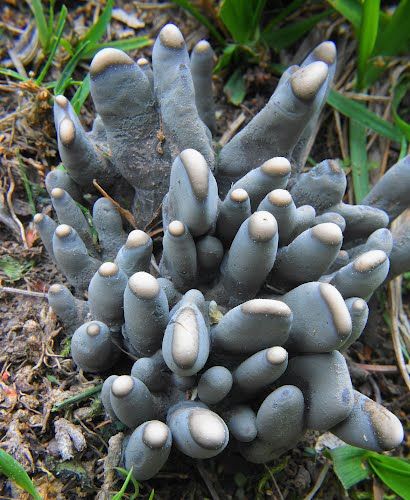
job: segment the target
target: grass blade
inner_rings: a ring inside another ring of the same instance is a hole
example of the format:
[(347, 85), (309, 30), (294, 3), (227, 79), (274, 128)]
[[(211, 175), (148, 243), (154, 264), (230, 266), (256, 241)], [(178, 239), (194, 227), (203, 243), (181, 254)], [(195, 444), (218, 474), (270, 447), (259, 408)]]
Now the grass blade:
[(67, 86), (68, 86), (68, 82), (78, 63), (83, 56), (86, 51), (88, 50), (90, 43), (89, 41), (85, 42), (80, 44), (80, 45), (70, 60), (67, 64), (62, 72), (60, 77), (54, 90), (55, 95), (62, 94)]
[(344, 488), (347, 490), (354, 485), (363, 480), (369, 477), (369, 471), (365, 466), (363, 462), (367, 456), (368, 452), (364, 450), (350, 446), (343, 446), (328, 451), (333, 461), (333, 465), (334, 471)]
[(361, 200), (365, 197), (369, 190), (369, 179), (367, 167), (366, 134), (366, 128), (355, 120), (350, 119), (349, 135), (350, 153), (354, 192), (356, 203), (359, 204)]
[(219, 16), (223, 23), (225, 25), (235, 42), (245, 44), (255, 40), (256, 33), (259, 27), (259, 22), (261, 14), (265, 4), (265, 0), (223, 0), (220, 5), (219, 12)]
[(360, 1), (356, 0), (326, 0), (335, 10), (349, 21), (353, 26), (356, 31), (359, 30), (361, 21), (362, 11), (362, 7)]
[(108, 25), (111, 19), (112, 11), (114, 3), (114, 0), (107, 0), (107, 3), (100, 15), (96, 23), (92, 25), (90, 29), (87, 32), (81, 42), (90, 42), (91, 46), (97, 43), (102, 38), (106, 31)]
[(207, 28), (212, 35), (218, 42), (220, 45), (224, 46), (226, 43), (224, 38), (215, 27), (208, 19), (208, 18), (201, 14), (201, 12), (194, 6), (193, 6), (189, 0), (172, 0), (175, 4), (181, 7), (187, 11), (196, 19)]
[(122, 40), (117, 40), (95, 44), (89, 47), (88, 50), (83, 53), (82, 58), (85, 59), (89, 59), (93, 57), (100, 50), (104, 48), (109, 47), (120, 49), (126, 51), (134, 50), (137, 49), (152, 45), (154, 41), (147, 36), (140, 36)]
[(58, 18), (55, 37), (50, 49), (50, 52), (47, 61), (40, 74), (36, 80), (37, 85), (41, 85), (53, 61), (55, 54), (60, 43), (61, 38), (65, 24), (67, 16), (68, 11), (65, 5), (63, 5)]
[(13, 70), (11, 70), (7, 68), (0, 67), (0, 74), (2, 75), (11, 77), (16, 79), (20, 81), (25, 81), (28, 79), (21, 75), (17, 72)]
[(77, 89), (71, 101), (71, 104), (78, 115), (82, 107), (90, 92), (90, 75), (88, 74), (85, 78), (81, 84)]
[(409, 462), (399, 458), (386, 456), (374, 453), (368, 457), (368, 463), (374, 473), (392, 490), (401, 498), (406, 499), (410, 498), (410, 464)]
[(32, 11), (34, 16), (40, 42), (43, 49), (46, 53), (49, 43), (50, 34), (43, 7), (41, 0), (28, 0), (29, 6)]
[(329, 94), (327, 102), (338, 111), (344, 115), (355, 120), (359, 123), (383, 136), (388, 138), (396, 142), (401, 142), (402, 137), (403, 135), (400, 129), (388, 122), (369, 110), (360, 103), (354, 101), (344, 96), (340, 93), (332, 89)]
[(246, 94), (246, 88), (244, 79), (243, 75), (238, 68), (231, 76), (228, 80), (224, 87), (224, 91), (227, 95), (228, 99), (232, 104), (237, 105), (241, 104)]
[(357, 79), (357, 85), (360, 90), (365, 87), (365, 77), (369, 59), (373, 51), (377, 37), (379, 24), (380, 0), (365, 0), (362, 9), (361, 23), (359, 31), (359, 42), (358, 53), (357, 70), (358, 74)]
[(410, 124), (407, 122), (400, 116), (398, 111), (401, 101), (410, 90), (410, 77), (408, 76), (400, 80), (396, 86), (393, 90), (392, 108), (392, 112), (393, 118), (396, 124), (400, 129), (403, 133), (407, 140), (410, 141)]
[(119, 492), (115, 494), (112, 498), (112, 500), (121, 500), (123, 497), (125, 493), (129, 483), (131, 479), (133, 468), (131, 467)]
[(386, 21), (380, 28), (375, 50), (376, 54), (391, 55), (407, 54), (410, 42), (410, 31), (408, 25), (410, 14), (410, 0), (401, 0), (395, 10), (393, 15), (390, 17), (386, 15)]
[(36, 488), (26, 472), (22, 466), (10, 455), (4, 451), (5, 450), (0, 449), (0, 473), (4, 474), (8, 478), (12, 480), (25, 491), (31, 495), (32, 495), (35, 500), (42, 500), (42, 499)]
[(279, 13), (269, 21), (268, 25), (265, 27), (264, 31), (269, 32), (274, 28), (290, 14), (297, 10), (306, 0), (294, 0), (279, 10)]

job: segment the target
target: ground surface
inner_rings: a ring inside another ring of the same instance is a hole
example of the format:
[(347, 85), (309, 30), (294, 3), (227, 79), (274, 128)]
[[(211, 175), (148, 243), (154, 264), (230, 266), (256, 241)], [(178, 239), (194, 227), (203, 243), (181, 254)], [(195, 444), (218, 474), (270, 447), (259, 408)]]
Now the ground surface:
[[(9, 293), (0, 293), (0, 446), (14, 456), (28, 471), (44, 498), (92, 498), (120, 490), (122, 479), (104, 476), (103, 463), (110, 437), (118, 432), (104, 416), (100, 403), (93, 390), (103, 379), (76, 372), (69, 356), (69, 342), (43, 296), (51, 283), (64, 280), (47, 256), (31, 223), (32, 211), (52, 211), (43, 182), (45, 174), (59, 163), (51, 112), (51, 95), (48, 91), (17, 83), (12, 79), (0, 76), (0, 152), (2, 156), (0, 196), (0, 273), (1, 285), (39, 293), (38, 297)], [(314, 451), (318, 435), (310, 434), (298, 448), (266, 467), (246, 464), (233, 449), (217, 460), (193, 464), (177, 452), (157, 477), (141, 486), (141, 498), (148, 497), (153, 488), (156, 498), (304, 498), (328, 466), (325, 456)], [(385, 319), (390, 312), (385, 289), (371, 302), (372, 314), (364, 336), (349, 351), (355, 388), (381, 402), (404, 421), (409, 413), (410, 399), (397, 368), (389, 330)], [(266, 67), (249, 66), (246, 76), (248, 88), (247, 96), (241, 108), (229, 105), (222, 91), (224, 75), (214, 78), (217, 92), (218, 140), (242, 113), (247, 121), (260, 109), (275, 87), (277, 79)], [(147, 2), (135, 2), (127, 7), (146, 24), (138, 33), (154, 37), (162, 25), (171, 20), (181, 26), (190, 46), (208, 33), (190, 17), (168, 4), (157, 6)], [(347, 63), (353, 51), (351, 34), (340, 20), (332, 18), (322, 22), (304, 43), (298, 54), (302, 55), (307, 48), (328, 37), (338, 41), (341, 64), (337, 81), (341, 84), (349, 80)], [(346, 132), (344, 121), (336, 134), (338, 116), (328, 107), (324, 113), (318, 139), (310, 155), (315, 160), (345, 156)], [(13, 47), (30, 14), (27, 7), (11, 0), (1, 4), (0, 20), (4, 36), (0, 51), (0, 59), (7, 59), (9, 49)], [(77, 8), (75, 1), (68, 4), (71, 30), (78, 33), (91, 22), (96, 2), (88, 1)], [(382, 171), (397, 158), (397, 152), (381, 139), (376, 139), (371, 150), (374, 160), (382, 163)], [(323, 498), (342, 498), (343, 490), (330, 468), (325, 476), (318, 495)], [(379, 483), (367, 481), (355, 490), (359, 498), (381, 497), (383, 491)], [(24, 498), (23, 494), (0, 476), (0, 498)], [(120, 22), (111, 22), (110, 34), (114, 39), (129, 28)], [(88, 99), (81, 116), (85, 124), (89, 124), (93, 111)], [(84, 78), (88, 64), (82, 62), (75, 75)], [(289, 64), (292, 52), (282, 54), (282, 62)], [(138, 51), (138, 55), (150, 56), (150, 47)], [(405, 445), (396, 453), (406, 456), (407, 449)], [(60, 71), (57, 62), (50, 79)], [(78, 401), (65, 401), (72, 396), (79, 396)], [(83, 436), (88, 444), (82, 449)], [(64, 452), (69, 459), (62, 462)], [(374, 179), (381, 173), (375, 170)], [(29, 69), (37, 63), (28, 63)], [(118, 368), (127, 372), (127, 366)]]

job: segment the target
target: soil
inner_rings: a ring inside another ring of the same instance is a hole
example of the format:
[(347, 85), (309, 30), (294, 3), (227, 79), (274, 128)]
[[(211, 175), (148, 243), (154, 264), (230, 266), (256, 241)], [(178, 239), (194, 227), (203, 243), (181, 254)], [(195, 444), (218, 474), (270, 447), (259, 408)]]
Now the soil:
[[(108, 498), (121, 488), (124, 478), (116, 474), (107, 482), (103, 461), (107, 454), (108, 440), (122, 430), (106, 419), (96, 392), (73, 403), (65, 401), (99, 385), (104, 378), (81, 373), (76, 370), (69, 355), (69, 339), (44, 297), (2, 292), (0, 296), (0, 446), (23, 465), (44, 498)], [(47, 172), (59, 163), (51, 111), (51, 95), (45, 88), (37, 89), (0, 75), (0, 152), (2, 156), (0, 196), (0, 285), (43, 294), (52, 283), (65, 281), (46, 254), (31, 222), (32, 208), (25, 182), (30, 181), (36, 211), (52, 212), (43, 180)], [(320, 433), (310, 433), (298, 447), (267, 466), (257, 466), (245, 462), (233, 448), (214, 460), (193, 461), (174, 451), (163, 470), (153, 479), (140, 485), (140, 498), (148, 498), (153, 489), (157, 499), (304, 498), (314, 485), (327, 462), (326, 456), (314, 449)], [(371, 301), (371, 316), (365, 332), (347, 353), (355, 388), (383, 404), (397, 415), (408, 428), (410, 398), (397, 367), (389, 329), (385, 320), (390, 314), (384, 289)], [(251, 65), (246, 69), (247, 96), (240, 108), (229, 104), (223, 90), (228, 72), (216, 76), (218, 130), (216, 136), (217, 141), (240, 114), (244, 113), (246, 122), (262, 107), (271, 94), (279, 78), (270, 71), (269, 62), (279, 62), (279, 56), (273, 54), (261, 66)], [(171, 20), (180, 26), (190, 46), (207, 34), (206, 30), (184, 12), (169, 5), (164, 8), (147, 8), (148, 2), (135, 2), (126, 6), (124, 1), (115, 5), (126, 8), (144, 21), (145, 27), (136, 33), (155, 37), (162, 25)], [(321, 125), (311, 156), (314, 161), (344, 156), (343, 139), (346, 135), (346, 124), (342, 121), (342, 141), (335, 131), (335, 113), (328, 107), (323, 114)], [(25, 28), (30, 14), (26, 5), (9, 0), (0, 6), (0, 19), (5, 38), (0, 44), (0, 59), (5, 59), (18, 38), (18, 30)], [(347, 26), (332, 19), (321, 22), (301, 46), (299, 57), (305, 48), (327, 37), (338, 40), (341, 61), (338, 82), (344, 79), (345, 62), (352, 56), (352, 34), (345, 30)], [(90, 23), (98, 2), (87, 1), (79, 7), (75, 1), (67, 3), (72, 37)], [(330, 468), (316, 497), (327, 498), (344, 498), (345, 492)], [(389, 166), (397, 157), (397, 150), (386, 146), (384, 139), (377, 139), (371, 153), (376, 160), (386, 154)], [(4, 477), (0, 475), (0, 498), (29, 498)], [(354, 490), (367, 498), (380, 489), (380, 484), (365, 480)], [(90, 125), (93, 114), (92, 102), (89, 97), (81, 114), (84, 125)], [(114, 39), (127, 28), (113, 20), (109, 32)], [(294, 47), (281, 55), (281, 62), (290, 63), (298, 47)], [(84, 77), (88, 65), (81, 63), (75, 74), (79, 79)], [(5, 272), (5, 261), (14, 265), (14, 279)], [(389, 366), (387, 371), (364, 369), (362, 365)], [(408, 457), (408, 442), (393, 453)], [(149, 47), (130, 55), (150, 57)], [(61, 70), (58, 63), (51, 71), (50, 82)], [(35, 69), (39, 63), (33, 61), (27, 69)], [(10, 218), (10, 203), (16, 216)], [(86, 446), (82, 448), (81, 435), (85, 437)], [(403, 299), (406, 308), (408, 296), (404, 294)], [(65, 451), (67, 460), (60, 458)], [(349, 186), (348, 198), (353, 196)], [(126, 372), (126, 366), (117, 369)]]

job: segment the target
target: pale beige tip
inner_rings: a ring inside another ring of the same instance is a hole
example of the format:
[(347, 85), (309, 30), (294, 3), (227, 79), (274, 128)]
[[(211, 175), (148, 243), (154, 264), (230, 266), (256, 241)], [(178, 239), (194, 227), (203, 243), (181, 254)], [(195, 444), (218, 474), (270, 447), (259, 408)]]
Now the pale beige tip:
[(156, 297), (160, 291), (160, 287), (158, 281), (153, 276), (148, 273), (144, 272), (137, 272), (130, 277), (128, 281), (128, 285), (132, 292), (138, 297), (144, 299), (152, 299)]
[(143, 431), (142, 440), (149, 448), (154, 449), (159, 449), (163, 447), (166, 443), (168, 439), (169, 434), (169, 430), (168, 426), (164, 423), (158, 420), (153, 420), (146, 423)]
[(86, 331), (89, 336), (94, 337), (100, 334), (100, 326), (96, 323), (90, 323), (92, 324), (88, 325)]
[(95, 76), (102, 72), (109, 67), (117, 65), (131, 65), (135, 63), (124, 51), (113, 48), (104, 48), (97, 53), (94, 57), (91, 63), (90, 71), (91, 76)]
[(142, 57), (137, 60), (137, 65), (141, 67), (148, 65), (149, 65), (149, 61), (146, 58)]
[(116, 378), (111, 387), (111, 391), (114, 396), (119, 398), (124, 397), (131, 393), (134, 385), (134, 382), (131, 376), (125, 375), (121, 375)]
[(54, 100), (57, 105), (65, 109), (68, 105), (68, 100), (65, 96), (61, 95), (57, 95)]
[(241, 203), (245, 201), (249, 198), (247, 191), (241, 188), (239, 188), (234, 190), (230, 193), (230, 197), (232, 201), (239, 203)]
[(202, 53), (206, 52), (211, 49), (211, 47), (208, 41), (204, 40), (200, 40), (195, 46), (193, 50), (197, 53)]
[(52, 189), (51, 194), (52, 198), (59, 199), (63, 198), (65, 194), (65, 190), (57, 187), (57, 188)]
[(150, 239), (149, 235), (143, 231), (139, 230), (134, 230), (129, 233), (125, 245), (128, 248), (134, 248), (142, 246), (148, 243)]
[(216, 450), (223, 446), (225, 442), (227, 430), (223, 420), (215, 413), (207, 409), (195, 409), (190, 412), (188, 420), (190, 433), (195, 442), (201, 447), (205, 449)]
[(368, 398), (367, 397), (362, 409), (369, 417), (373, 427), (375, 436), (381, 449), (387, 451), (397, 447), (402, 443), (404, 437), (403, 426), (396, 416), (384, 407)]
[(292, 202), (292, 197), (290, 193), (286, 190), (282, 189), (275, 189), (268, 194), (268, 199), (271, 204), (278, 207), (282, 207), (289, 206)]
[(250, 238), (256, 241), (264, 242), (268, 241), (274, 237), (278, 229), (276, 220), (273, 215), (266, 211), (258, 211), (250, 216), (248, 224), (248, 230)]
[(344, 338), (351, 334), (352, 330), (352, 322), (350, 314), (345, 302), (342, 296), (336, 288), (330, 284), (326, 283), (320, 283), (319, 287), (320, 293), (327, 305), (333, 320), (336, 331), (339, 335), (339, 336)]
[(119, 270), (118, 266), (115, 263), (111, 262), (105, 262), (99, 267), (98, 272), (101, 277), (112, 277), (118, 274)]
[(279, 346), (274, 346), (276, 347), (269, 348), (266, 353), (266, 357), (269, 363), (275, 365), (281, 364), (285, 362), (286, 361), (288, 357), (288, 353), (287, 352), (284, 348)]
[(159, 33), (159, 37), (162, 44), (168, 48), (177, 49), (181, 49), (184, 45), (184, 39), (178, 27), (173, 24), (166, 24)]
[(66, 224), (61, 224), (55, 229), (55, 233), (58, 238), (64, 238), (70, 235), (72, 231), (72, 227)]
[(289, 160), (283, 157), (275, 157), (268, 160), (261, 165), (261, 170), (265, 173), (269, 175), (276, 176), (285, 176), (291, 173), (291, 166)]
[(48, 293), (54, 294), (58, 294), (59, 293), (63, 290), (63, 286), (60, 284), (55, 284), (51, 285), (48, 291)]
[(314, 56), (318, 61), (322, 61), (329, 65), (334, 64), (336, 57), (337, 50), (336, 52), (336, 47), (334, 43), (330, 41), (326, 41), (318, 45), (314, 51)]
[(367, 304), (366, 303), (363, 299), (359, 298), (357, 299), (356, 299), (352, 305), (352, 308), (353, 312), (360, 313), (364, 311), (367, 308)]
[(33, 219), (34, 223), (37, 224), (41, 223), (44, 219), (44, 215), (40, 213), (39, 213), (35, 214), (35, 215)]
[(191, 368), (195, 363), (197, 359), (199, 351), (199, 337), (198, 326), (195, 311), (191, 306), (185, 306), (178, 311), (173, 319), (174, 323), (174, 329), (172, 339), (172, 357), (174, 361), (180, 368), (184, 369)]
[(185, 227), (183, 223), (175, 220), (170, 223), (168, 227), (168, 230), (171, 235), (175, 237), (179, 237), (182, 236), (185, 232)]
[(277, 316), (284, 317), (288, 317), (291, 315), (291, 311), (288, 305), (283, 302), (277, 300), (267, 299), (253, 299), (246, 302), (241, 305), (241, 309), (243, 313), (248, 314), (259, 314)]
[(367, 252), (356, 258), (353, 265), (356, 271), (363, 273), (371, 271), (375, 269), (384, 263), (387, 259), (386, 253), (380, 250), (372, 250)]
[(328, 65), (322, 61), (316, 61), (300, 69), (291, 76), (290, 80), (293, 93), (302, 100), (312, 100), (316, 95), (328, 76)]
[(59, 136), (61, 141), (64, 146), (69, 146), (74, 142), (76, 135), (75, 127), (73, 121), (69, 118), (64, 118), (61, 122), (59, 128)]
[(343, 239), (343, 235), (341, 230), (339, 226), (334, 223), (328, 222), (330, 223), (322, 223), (317, 225), (312, 228), (312, 232), (313, 236), (317, 238), (321, 242), (327, 245), (332, 246), (340, 245)]
[(209, 169), (205, 159), (201, 153), (193, 149), (186, 149), (180, 153), (180, 158), (185, 168), (193, 191), (196, 197), (201, 200), (205, 199), (208, 193), (209, 173)]

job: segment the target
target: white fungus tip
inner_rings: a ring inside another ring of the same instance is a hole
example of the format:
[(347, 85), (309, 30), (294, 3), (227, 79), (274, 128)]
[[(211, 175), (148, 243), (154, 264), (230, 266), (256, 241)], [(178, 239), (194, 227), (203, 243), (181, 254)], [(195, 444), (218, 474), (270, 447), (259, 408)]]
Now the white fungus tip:
[(109, 67), (119, 65), (131, 65), (135, 63), (126, 53), (121, 50), (113, 48), (104, 48), (98, 52), (94, 57), (91, 63), (90, 70), (91, 76), (95, 76), (101, 73)]
[(101, 330), (99, 325), (96, 323), (92, 323), (88, 325), (86, 329), (87, 334), (91, 337), (95, 337), (95, 336), (99, 335), (100, 331)]
[(44, 220), (44, 215), (41, 213), (37, 213), (36, 215), (35, 213), (33, 220), (35, 224), (39, 224), (40, 223)]
[(74, 142), (76, 135), (75, 127), (73, 121), (69, 118), (64, 118), (61, 122), (59, 126), (59, 137), (63, 145), (67, 147), (69, 146)]
[(249, 235), (251, 239), (261, 242), (265, 242), (271, 240), (277, 233), (278, 228), (276, 220), (273, 215), (266, 211), (257, 211), (249, 217), (248, 228)]
[(160, 32), (159, 37), (161, 42), (165, 47), (173, 49), (181, 49), (184, 45), (184, 40), (183, 36), (181, 32), (176, 25), (170, 23), (164, 26)]
[(288, 305), (281, 301), (269, 299), (253, 299), (244, 303), (240, 306), (243, 313), (248, 314), (254, 314), (269, 315), (283, 317), (288, 317), (291, 315), (291, 311)]
[(58, 238), (64, 238), (70, 235), (72, 231), (72, 227), (66, 224), (61, 224), (55, 229), (55, 233)]
[(57, 188), (52, 189), (51, 194), (52, 198), (59, 199), (63, 198), (65, 194), (65, 190), (61, 188), (55, 187)]
[(284, 157), (274, 157), (264, 162), (261, 167), (261, 170), (265, 173), (272, 176), (285, 176), (291, 173), (291, 165), (288, 159)]
[(249, 198), (249, 196), (246, 190), (241, 188), (240, 188), (233, 190), (230, 194), (230, 199), (235, 202), (240, 203), (244, 202), (245, 201)]
[(363, 254), (356, 258), (353, 265), (356, 271), (363, 273), (371, 271), (375, 269), (384, 263), (387, 259), (386, 253), (380, 250), (372, 250)]
[(186, 149), (180, 153), (180, 158), (186, 171), (193, 191), (196, 197), (201, 200), (205, 199), (208, 193), (209, 175), (209, 169), (205, 159), (201, 153), (193, 149)]
[(129, 233), (125, 245), (128, 248), (134, 248), (142, 246), (148, 243), (150, 239), (149, 235), (143, 231), (139, 230), (134, 230)]
[(153, 299), (159, 294), (160, 290), (160, 286), (157, 280), (153, 276), (148, 273), (144, 272), (137, 272), (130, 277), (128, 281), (128, 285), (131, 291), (138, 297), (144, 299)]
[(282, 207), (289, 206), (292, 202), (292, 197), (290, 193), (286, 190), (282, 189), (275, 189), (268, 194), (268, 199), (271, 204), (278, 207)]
[(116, 275), (119, 271), (118, 265), (112, 262), (105, 262), (99, 267), (98, 272), (101, 277), (111, 277)]
[(61, 95), (57, 95), (54, 100), (57, 105), (64, 109), (67, 107), (69, 101), (68, 100), (65, 96)]
[(276, 365), (284, 363), (287, 359), (288, 357), (288, 353), (283, 347), (277, 346), (274, 347), (270, 348), (266, 351), (266, 358), (270, 364)]
[(182, 236), (185, 232), (185, 227), (183, 223), (175, 220), (170, 223), (168, 227), (168, 230), (171, 235), (175, 237), (179, 237)]
[(222, 419), (215, 413), (207, 409), (195, 409), (190, 412), (189, 419), (189, 429), (192, 437), (197, 444), (204, 449), (216, 450), (224, 445), (226, 438), (226, 427)]
[(344, 338), (351, 334), (352, 328), (352, 322), (350, 314), (345, 302), (342, 296), (334, 286), (328, 283), (320, 283), (319, 287), (320, 293), (327, 306), (332, 317), (335, 328), (340, 337)]
[(111, 391), (114, 396), (119, 398), (124, 397), (131, 393), (134, 385), (134, 382), (131, 376), (125, 375), (121, 375), (116, 378), (113, 383), (111, 387)]
[(321, 242), (330, 246), (340, 245), (343, 239), (343, 235), (341, 230), (339, 226), (334, 223), (328, 222), (330, 223), (322, 223), (317, 225), (312, 228), (312, 232), (313, 236), (317, 238)]
[(290, 80), (293, 93), (302, 100), (312, 100), (316, 95), (326, 79), (328, 74), (328, 67), (326, 63), (322, 61), (316, 61), (300, 69), (291, 76)]
[(200, 40), (195, 46), (193, 50), (197, 53), (204, 53), (211, 49), (211, 47), (208, 41), (204, 40)]
[(168, 439), (169, 434), (169, 430), (168, 426), (164, 423), (158, 420), (153, 420), (146, 423), (143, 431), (142, 440), (149, 448), (154, 449), (158, 449), (162, 448), (166, 443)]
[(334, 64), (336, 57), (336, 53), (337, 53), (335, 44), (331, 41), (326, 41), (318, 45), (314, 51), (314, 55), (317, 60), (322, 61), (329, 65)]

